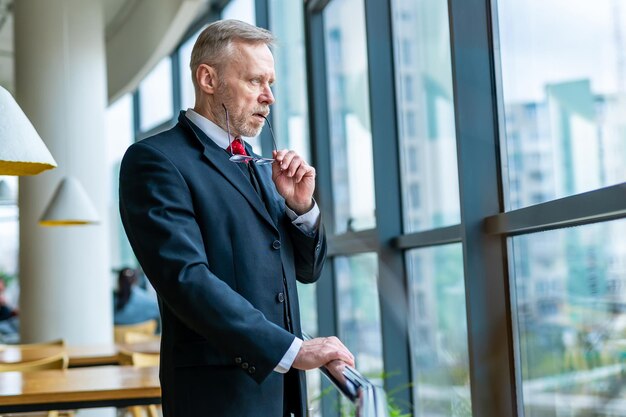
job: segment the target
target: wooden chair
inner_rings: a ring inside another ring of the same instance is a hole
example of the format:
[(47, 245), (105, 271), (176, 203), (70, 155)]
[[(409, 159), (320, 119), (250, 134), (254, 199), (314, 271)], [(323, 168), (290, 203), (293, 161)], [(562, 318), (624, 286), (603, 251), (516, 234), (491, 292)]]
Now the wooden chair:
[(140, 333), (133, 331), (129, 331), (124, 334), (123, 339), (124, 337), (123, 344), (131, 344), (135, 343), (148, 342), (157, 340), (161, 340), (159, 335), (151, 334)]
[(26, 349), (48, 347), (58, 347), (65, 348), (66, 344), (64, 339), (57, 339), (49, 341), (35, 343), (17, 344), (6, 344), (0, 345), (0, 349), (7, 348), (13, 348)]
[(27, 372), (44, 370), (55, 369), (67, 369), (69, 361), (66, 352), (59, 353), (60, 354), (38, 360), (26, 362), (4, 363), (0, 364), (0, 372)]
[[(29, 372), (56, 369), (67, 369), (69, 361), (66, 352), (61, 353), (50, 357), (28, 362), (23, 362), (0, 364), (0, 372)], [(74, 416), (74, 411), (65, 411), (61, 412), (57, 411), (47, 411), (49, 412), (29, 413), (15, 413), (3, 414), (2, 417), (70, 417)], [(32, 345), (26, 348), (33, 348)]]
[[(160, 354), (156, 353), (146, 353), (134, 352), (123, 350), (118, 353), (118, 361), (120, 365), (127, 365), (139, 367), (158, 366), (160, 359)], [(127, 408), (127, 411), (131, 413), (132, 417), (144, 417), (144, 409), (148, 417), (159, 417), (159, 413), (155, 404), (144, 406), (131, 406)]]
[(150, 335), (154, 335), (157, 327), (157, 321), (153, 319), (147, 321), (135, 324), (129, 325), (114, 325), (114, 341), (117, 343), (125, 343), (125, 334), (129, 332), (140, 333)]

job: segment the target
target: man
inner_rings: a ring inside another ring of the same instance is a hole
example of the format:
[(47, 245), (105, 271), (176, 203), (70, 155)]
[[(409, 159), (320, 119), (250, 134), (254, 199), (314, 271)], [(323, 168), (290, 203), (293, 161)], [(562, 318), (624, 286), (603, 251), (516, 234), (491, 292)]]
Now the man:
[[(315, 185), (315, 170), (293, 151), (273, 151), (273, 164), (235, 163), (229, 158), (240, 151), (240, 136), (255, 136), (261, 131), (274, 99), (270, 87), (274, 80), (274, 62), (269, 46), (274, 41), (270, 32), (238, 21), (228, 20), (211, 24), (200, 34), (192, 51), (191, 67), (196, 96), (195, 108), (182, 112), (176, 127), (130, 146), (123, 160), (120, 175), (120, 209), (125, 229), (138, 259), (158, 294), (162, 318), (161, 379), (164, 417), (249, 416), (278, 417), (291, 415), (306, 416), (306, 400), (303, 370), (324, 366), (336, 372), (345, 364), (354, 365), (353, 356), (338, 339), (332, 337), (301, 341), (296, 280), (310, 284), (318, 279), (325, 258), (326, 244), (317, 206), (312, 197)], [(245, 153), (251, 154), (250, 146), (245, 144)]]

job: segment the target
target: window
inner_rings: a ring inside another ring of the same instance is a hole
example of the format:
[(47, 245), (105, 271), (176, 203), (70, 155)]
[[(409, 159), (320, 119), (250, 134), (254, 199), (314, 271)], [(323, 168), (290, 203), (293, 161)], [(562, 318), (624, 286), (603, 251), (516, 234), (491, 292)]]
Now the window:
[(133, 124), (133, 109), (132, 96), (129, 94), (122, 97), (108, 107), (106, 113), (106, 144), (107, 162), (112, 180), (112, 186), (108, 201), (109, 210), (110, 226), (111, 264), (112, 268), (134, 267), (138, 264), (123, 228), (119, 212), (118, 187), (120, 166), (121, 160), (127, 148), (132, 144), (134, 139)]
[[(447, 2), (417, 2), (410, 0), (392, 0), (394, 49), (399, 121), (402, 182), (405, 232), (412, 232), (460, 223), (456, 153), (454, 109), (449, 41)], [(414, 183), (419, 177), (421, 198), (416, 199), (413, 194)], [(419, 144), (418, 163), (413, 163), (415, 142)], [(415, 201), (429, 202), (416, 210)], [(415, 169), (420, 166), (421, 178)], [(424, 59), (413, 59), (413, 54)], [(420, 103), (420, 107), (415, 107), (414, 101)]]
[(334, 0), (324, 10), (328, 89), (328, 113), (330, 121), (331, 139), (331, 169), (333, 188), (333, 197), (336, 233), (368, 229), (375, 227), (375, 210), (372, 150), (372, 139), (370, 123), (367, 57), (365, 32), (364, 9), (362, 0)]
[(256, 24), (255, 7), (255, 0), (230, 0), (226, 7), (225, 6), (222, 12), (222, 19), (235, 19), (243, 21), (254, 25)]
[[(523, 389), (523, 406), (526, 417), (533, 417), (566, 413), (573, 415), (610, 415), (605, 407), (625, 395), (621, 363), (625, 350), (623, 342), (626, 329), (626, 291), (610, 283), (611, 279), (623, 281), (626, 277), (626, 270), (610, 263), (610, 259), (626, 260), (626, 220), (614, 221), (509, 238), (514, 254), (511, 261), (511, 277), (516, 288), (515, 307), (525, 314), (518, 314), (517, 323), (520, 366), (519, 373)], [(548, 256), (554, 261), (547, 265), (541, 260)], [(522, 262), (528, 263), (526, 272), (522, 271)], [(522, 291), (523, 287), (537, 289), (533, 291)]]
[[(409, 250), (407, 254), (409, 280), (411, 291), (409, 295), (411, 344), (415, 409), (415, 416), (447, 415), (462, 416), (471, 416), (471, 403), (469, 385), (469, 363), (467, 339), (467, 319), (465, 301), (465, 290), (461, 244), (455, 244), (430, 248)], [(421, 271), (415, 269), (419, 264)]]
[(383, 369), (380, 311), (377, 286), (378, 264), (376, 254), (372, 253), (366, 253), (360, 255), (335, 258), (335, 267), (338, 305), (339, 337), (355, 356), (356, 362), (361, 373), (371, 376), (380, 383)]
[(183, 43), (179, 49), (179, 69), (181, 89), (181, 107), (184, 111), (189, 108), (193, 108), (195, 104), (195, 92), (192, 80), (193, 74), (191, 74), (190, 63), (192, 50), (196, 40), (204, 28), (203, 27)]
[[(623, 103), (626, 98), (625, 49), (626, 6), (620, 1), (602, 0), (593, 3), (531, 0), (498, 2), (499, 40), (501, 56), (502, 92), (507, 132), (518, 131), (526, 138), (540, 137), (536, 142), (544, 145), (522, 147), (516, 151), (524, 155), (540, 151), (542, 160), (550, 162), (541, 167), (546, 190), (538, 202), (532, 191), (532, 183), (521, 183), (521, 198), (514, 203), (507, 194), (507, 209), (514, 209), (619, 183), (626, 180), (626, 132), (623, 121)], [(518, 108), (524, 109), (524, 117), (513, 117)], [(509, 151), (502, 159), (515, 158), (516, 154)], [(505, 167), (504, 178), (512, 174)]]
[(172, 76), (171, 59), (169, 56), (161, 60), (157, 65), (146, 77), (140, 84), (139, 89), (140, 125), (141, 131), (147, 131), (173, 118), (173, 105)]
[(307, 78), (305, 63), (303, 12), (303, 3), (298, 1), (288, 2), (276, 0), (270, 0), (270, 27), (277, 39), (277, 45), (273, 50), (276, 66), (276, 83), (273, 89), (276, 101), (272, 108), (273, 124), (278, 147), (292, 149), (299, 153), (306, 161), (311, 162), (310, 154), (307, 94), (306, 88)]

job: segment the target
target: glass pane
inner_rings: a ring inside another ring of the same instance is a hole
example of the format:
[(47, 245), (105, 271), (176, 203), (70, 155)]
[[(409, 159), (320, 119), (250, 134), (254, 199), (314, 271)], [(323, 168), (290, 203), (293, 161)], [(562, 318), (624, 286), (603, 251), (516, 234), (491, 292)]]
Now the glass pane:
[(430, 248), (410, 250), (407, 255), (410, 295), (410, 329), (415, 404), (414, 416), (444, 416), (464, 417), (472, 415), (471, 408), (466, 306), (465, 301), (465, 286), (461, 243)]
[(402, 176), (404, 232), (411, 232), (458, 224), (460, 219), (454, 109), (447, 2), (435, 1), (393, 0), (393, 29), (398, 118)]
[(626, 48), (626, 3), (618, 0), (601, 0), (590, 2), (572, 2), (564, 0), (512, 0), (498, 2), (499, 37), (502, 75), (502, 93), (505, 111), (506, 146), (503, 165), (508, 209), (514, 209), (626, 181)]
[(139, 89), (140, 113), (140, 127), (142, 131), (146, 131), (166, 121), (170, 120), (173, 116), (173, 102), (171, 64), (171, 60), (169, 56), (161, 61), (146, 77), (140, 84)]
[(222, 12), (222, 19), (235, 19), (243, 21), (251, 24), (256, 26), (255, 1), (253, 0), (231, 0), (226, 7), (225, 6)]
[(118, 192), (119, 174), (121, 160), (126, 150), (134, 142), (133, 119), (133, 109), (132, 96), (128, 93), (109, 106), (106, 111), (106, 143), (107, 165), (110, 173), (111, 187), (108, 197), (109, 223), (111, 240), (109, 239), (110, 245), (111, 265), (114, 269), (139, 266), (131, 248), (121, 222), (119, 211)]
[(562, 416), (582, 416), (605, 417), (623, 415), (626, 393), (626, 219), (610, 222), (521, 236), (509, 239), (512, 262), (510, 266), (515, 292), (512, 303), (517, 317), (516, 323), (519, 369), (523, 390), (524, 417)]
[[(319, 335), (318, 326), (316, 292), (316, 284), (304, 284), (298, 283), (297, 285), (302, 327), (302, 331), (307, 333), (314, 338)], [(306, 371), (308, 404), (308, 417), (321, 417), (321, 404), (320, 400), (321, 390), (321, 374), (318, 370)]]
[(359, 371), (378, 383), (382, 383), (381, 377), (383, 370), (381, 325), (379, 301), (377, 285), (378, 265), (376, 253), (367, 253), (348, 257), (337, 257), (334, 262), (336, 278), (339, 330), (339, 337), (355, 356), (356, 363)]
[(193, 73), (191, 75), (190, 65), (191, 53), (196, 40), (199, 35), (204, 28), (204, 26), (182, 44), (179, 50), (179, 66), (181, 93), (181, 108), (185, 110), (189, 108), (193, 108), (195, 104), (195, 92), (192, 80)]
[(324, 10), (326, 57), (326, 67), (328, 83), (328, 107), (331, 130), (331, 168), (335, 222), (335, 231), (340, 234), (347, 231), (368, 229), (375, 227), (375, 210), (371, 129), (370, 123), (367, 57), (363, 0), (333, 0)]
[(303, 12), (303, 2), (297, 1), (270, 0), (270, 28), (277, 38), (277, 46), (273, 49), (276, 65), (276, 77), (277, 81), (273, 89), (277, 99), (272, 108), (273, 122), (278, 148), (288, 148), (297, 151), (306, 161), (310, 162), (308, 124), (307, 87), (307, 80), (305, 60)]

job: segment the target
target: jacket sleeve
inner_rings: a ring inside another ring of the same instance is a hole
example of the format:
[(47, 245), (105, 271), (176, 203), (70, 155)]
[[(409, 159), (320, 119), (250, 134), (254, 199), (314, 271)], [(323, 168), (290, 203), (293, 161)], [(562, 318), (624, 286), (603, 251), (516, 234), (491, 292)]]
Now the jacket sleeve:
[(323, 265), (325, 261), (327, 249), (326, 242), (325, 230), (321, 220), (319, 227), (316, 233), (312, 236), (305, 233), (297, 227), (292, 225), (291, 232), (291, 237), (294, 244), (294, 254), (295, 268), (297, 280), (303, 283), (313, 283), (317, 281), (321, 275)]
[(242, 361), (251, 364), (246, 373), (260, 383), (272, 372), (292, 343), (294, 336), (268, 320), (243, 297), (210, 271), (201, 233), (195, 218), (190, 192), (184, 178), (167, 156), (150, 144), (139, 142), (129, 148), (123, 159), (120, 172), (120, 211), (124, 227), (137, 258), (163, 302), (190, 328), (212, 341), (219, 340), (215, 348), (234, 365)]

